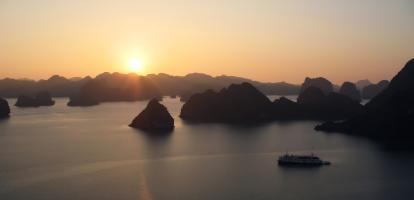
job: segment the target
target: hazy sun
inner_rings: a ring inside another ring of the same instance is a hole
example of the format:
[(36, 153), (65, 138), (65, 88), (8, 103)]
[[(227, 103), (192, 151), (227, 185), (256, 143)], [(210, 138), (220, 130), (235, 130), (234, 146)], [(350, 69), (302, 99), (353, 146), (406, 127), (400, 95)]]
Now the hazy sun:
[(144, 72), (143, 71), (143, 64), (142, 60), (141, 60), (137, 58), (130, 58), (128, 61), (128, 67), (131, 72), (140, 73)]

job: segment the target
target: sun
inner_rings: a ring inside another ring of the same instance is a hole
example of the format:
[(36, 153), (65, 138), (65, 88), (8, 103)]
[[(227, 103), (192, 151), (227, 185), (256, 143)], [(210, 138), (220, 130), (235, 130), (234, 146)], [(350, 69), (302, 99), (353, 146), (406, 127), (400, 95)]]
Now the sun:
[(135, 58), (130, 58), (128, 61), (128, 65), (129, 71), (137, 73), (142, 73), (143, 71), (143, 63), (141, 59)]

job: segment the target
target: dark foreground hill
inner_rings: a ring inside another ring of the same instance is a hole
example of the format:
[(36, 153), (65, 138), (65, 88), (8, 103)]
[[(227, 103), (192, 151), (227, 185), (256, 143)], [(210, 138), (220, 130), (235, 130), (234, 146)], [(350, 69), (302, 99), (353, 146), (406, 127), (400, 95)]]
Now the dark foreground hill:
[(328, 122), (316, 127), (317, 130), (332, 132), (340, 132), (351, 133), (379, 138), (393, 138), (402, 139), (413, 138), (414, 110), (414, 59), (411, 59), (405, 66), (391, 81), (387, 88), (365, 105), (367, 113), (342, 122)]

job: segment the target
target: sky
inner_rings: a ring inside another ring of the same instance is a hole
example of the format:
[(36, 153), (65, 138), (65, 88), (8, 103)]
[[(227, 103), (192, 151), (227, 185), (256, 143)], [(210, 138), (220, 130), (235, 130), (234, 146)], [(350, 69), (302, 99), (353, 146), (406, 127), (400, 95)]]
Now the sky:
[(146, 0), (73, 0), (69, 1), (57, 0), (0, 0), (0, 77), (44, 79), (56, 74), (68, 77), (94, 76), (103, 72), (134, 72), (145, 75), (151, 73), (166, 73), (174, 75), (183, 75), (194, 72), (206, 73), (214, 76), (223, 74), (245, 77), (260, 81), (271, 82), (283, 81), (301, 84), (305, 77), (325, 77), (336, 83), (368, 79), (374, 82), (384, 79), (389, 79), (400, 70), (409, 59), (414, 58), (414, 0), (349, 0), (345, 1), (325, 0)]

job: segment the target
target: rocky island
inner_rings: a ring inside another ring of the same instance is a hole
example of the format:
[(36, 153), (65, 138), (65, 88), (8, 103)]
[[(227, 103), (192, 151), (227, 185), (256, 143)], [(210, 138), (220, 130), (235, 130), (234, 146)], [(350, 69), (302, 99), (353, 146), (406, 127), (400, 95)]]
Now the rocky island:
[(271, 101), (263, 94), (249, 83), (245, 82), (240, 84), (233, 84), (228, 87), (216, 92), (212, 90), (208, 90), (204, 92), (193, 95), (188, 100), (183, 106), (181, 110), (180, 117), (185, 120), (200, 122), (217, 122), (240, 123), (240, 122), (247, 123), (267, 120), (271, 119), (270, 113)]
[(66, 105), (72, 107), (77, 106), (82, 107), (98, 105), (100, 103), (98, 99), (98, 95), (100, 95), (102, 87), (100, 83), (94, 80), (89, 80), (85, 85), (81, 87), (77, 94), (74, 95), (70, 97), (69, 101)]
[[(322, 77), (316, 78), (307, 78), (304, 81), (299, 95), (296, 102), (290, 100), (283, 97), (274, 101), (272, 107), (272, 118), (276, 120), (328, 120), (343, 119), (363, 113), (363, 107), (356, 101), (347, 95), (333, 92), (333, 84), (328, 80)], [(345, 83), (341, 88), (342, 93), (350, 93), (347, 91), (351, 91), (355, 93), (354, 86), (356, 85)]]
[(43, 91), (42, 92), (38, 92), (35, 96), (35, 98), (39, 106), (51, 106), (55, 104), (55, 102), (52, 98), (49, 92)]
[(8, 103), (7, 100), (6, 100), (2, 98), (0, 98), (0, 119), (9, 117), (10, 112), (10, 108)]
[(16, 107), (31, 107), (48, 106), (52, 106), (56, 103), (55, 102), (51, 97), (51, 96), (48, 92), (44, 91), (40, 92), (39, 92), (33, 97), (24, 95), (20, 95), (17, 100), (15, 104)]
[(354, 100), (358, 102), (361, 102), (361, 96), (360, 92), (357, 88), (357, 87), (354, 83), (348, 82), (344, 82), (340, 88), (339, 93), (343, 95), (347, 96)]
[(172, 116), (170, 114), (165, 106), (159, 103), (160, 102), (156, 99), (151, 99), (145, 109), (136, 117), (134, 119), (130, 125), (129, 126), (134, 128), (141, 129), (147, 131), (170, 131), (174, 129), (174, 120)]
[[(326, 94), (319, 88), (308, 84), (311, 79), (307, 78), (304, 82), (308, 82), (298, 97), (297, 102), (292, 101), (284, 97), (277, 99), (271, 103), (268, 98), (249, 83), (233, 84), (229, 87), (217, 92), (210, 90), (191, 96), (187, 102), (183, 105), (180, 116), (185, 120), (200, 122), (248, 123), (274, 120), (332, 120), (343, 119), (360, 114), (364, 112), (363, 106), (356, 101), (344, 95), (334, 92), (330, 92)], [(324, 88), (331, 88), (328, 83), (328, 87), (318, 85)]]
[(306, 77), (304, 82), (301, 87), (301, 89), (300, 91), (302, 92), (308, 88), (311, 87), (315, 87), (320, 89), (324, 94), (328, 94), (331, 92), (333, 92), (333, 85), (330, 81), (325, 78), (321, 77), (316, 78), (312, 78)]
[(359, 103), (344, 95), (338, 93), (332, 92), (326, 94), (319, 88), (312, 86), (303, 90), (298, 97), (297, 102), (291, 101), (283, 97), (274, 101), (273, 104), (272, 115), (274, 119), (279, 120), (324, 120), (345, 119), (348, 117), (357, 115), (363, 113), (363, 107)]

